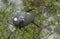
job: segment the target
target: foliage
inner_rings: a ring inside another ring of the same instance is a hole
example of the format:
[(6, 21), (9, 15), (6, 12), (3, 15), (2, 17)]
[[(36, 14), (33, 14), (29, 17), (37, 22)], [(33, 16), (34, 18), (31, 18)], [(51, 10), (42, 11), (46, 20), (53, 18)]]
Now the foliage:
[[(25, 27), (25, 29), (22, 28), (21, 30), (17, 29), (17, 30), (11, 37), (11, 39), (43, 39), (43, 37), (44, 37), (53, 31), (55, 33), (60, 34), (60, 28), (59, 30), (60, 26), (60, 3), (55, 0), (23, 0), (24, 8), (23, 10), (27, 10), (31, 8), (33, 8), (33, 10), (29, 13), (33, 14), (40, 13), (40, 15), (38, 15), (35, 19), (36, 23), (39, 24), (42, 29), (41, 28), (41, 32), (37, 33), (39, 30), (40, 29), (35, 26), (36, 25), (31, 24)], [(0, 39), (7, 39), (7, 37), (10, 31), (8, 28), (8, 26), (6, 22), (6, 20), (12, 21), (11, 20), (11, 18), (16, 11), (17, 11), (16, 8), (10, 8), (11, 5), (9, 4), (7, 5), (3, 8), (0, 10), (0, 22), (1, 20), (0, 25)], [(44, 29), (45, 29), (49, 32), (44, 31)], [(55, 25), (56, 28), (54, 28)], [(37, 2), (39, 3), (36, 3)], [(45, 27), (45, 26), (46, 26), (47, 27)], [(52, 27), (52, 28), (51, 29), (51, 27)]]

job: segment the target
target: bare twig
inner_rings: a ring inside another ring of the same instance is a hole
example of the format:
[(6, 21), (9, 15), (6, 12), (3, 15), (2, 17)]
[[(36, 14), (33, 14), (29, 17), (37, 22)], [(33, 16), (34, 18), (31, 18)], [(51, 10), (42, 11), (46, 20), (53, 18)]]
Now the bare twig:
[[(42, 29), (41, 26), (34, 22), (32, 23), (37, 26), (38, 30), (37, 34), (36, 32), (37, 36), (40, 35)], [(36, 35), (33, 35), (33, 39), (37, 39), (34, 37)]]
[(8, 37), (8, 39), (10, 39), (10, 38), (13, 33), (14, 32), (11, 32)]
[(54, 33), (52, 32), (48, 34), (46, 38), (47, 39), (48, 39), (48, 37), (52, 34)]

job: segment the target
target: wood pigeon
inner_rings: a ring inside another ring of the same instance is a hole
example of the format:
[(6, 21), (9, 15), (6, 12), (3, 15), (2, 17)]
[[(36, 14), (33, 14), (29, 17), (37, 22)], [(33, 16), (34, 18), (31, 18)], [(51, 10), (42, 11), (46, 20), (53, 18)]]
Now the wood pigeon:
[(17, 13), (12, 17), (12, 21), (15, 26), (16, 27), (20, 27), (18, 28), (24, 27), (29, 24), (33, 22), (35, 17), (33, 17), (35, 16), (27, 12), (19, 12)]
[[(40, 13), (33, 15), (28, 12), (32, 10), (33, 9), (29, 9), (29, 10), (25, 12), (23, 11), (17, 13), (13, 15), (12, 20), (13, 25), (12, 23), (12, 25), (16, 26), (15, 27), (20, 29), (26, 26), (31, 23), (35, 24), (38, 28), (40, 28), (39, 25), (37, 25), (34, 21), (35, 17), (40, 14)], [(10, 37), (16, 29), (14, 28), (12, 28), (13, 27), (13, 26), (11, 27), (11, 24), (10, 26), (11, 28), (10, 29), (12, 29), (14, 29), (10, 31), (13, 31), (9, 34), (8, 39), (10, 39)]]

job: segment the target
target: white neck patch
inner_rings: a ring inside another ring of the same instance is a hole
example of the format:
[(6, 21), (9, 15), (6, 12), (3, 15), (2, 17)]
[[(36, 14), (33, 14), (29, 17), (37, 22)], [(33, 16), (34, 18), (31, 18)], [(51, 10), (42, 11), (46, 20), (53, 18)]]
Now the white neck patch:
[(18, 21), (17, 16), (16, 18), (15, 16), (14, 21)]
[(31, 13), (26, 13), (29, 14)]

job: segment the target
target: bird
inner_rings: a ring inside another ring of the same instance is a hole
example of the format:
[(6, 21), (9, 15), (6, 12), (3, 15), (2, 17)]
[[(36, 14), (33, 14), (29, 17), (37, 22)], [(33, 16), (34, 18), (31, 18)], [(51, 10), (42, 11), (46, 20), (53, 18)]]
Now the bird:
[(27, 26), (29, 24), (34, 21), (34, 17), (35, 19), (34, 15), (33, 15), (28, 12), (19, 12), (12, 17), (12, 21), (16, 28), (17, 27), (19, 28)]
[[(27, 9), (29, 10), (25, 11), (18, 12), (12, 16), (12, 20), (11, 18), (13, 24), (11, 24), (15, 26), (15, 27), (20, 29), (25, 27), (31, 23), (32, 23), (38, 27), (39, 28), (41, 27), (34, 22), (36, 21), (34, 21), (36, 16), (40, 14), (41, 13), (36, 14), (32, 15), (34, 14), (28, 13), (34, 9)], [(10, 39), (10, 36), (14, 33), (12, 32), (11, 32), (8, 37), (8, 39)], [(14, 30), (15, 30), (15, 29), (14, 28)]]

